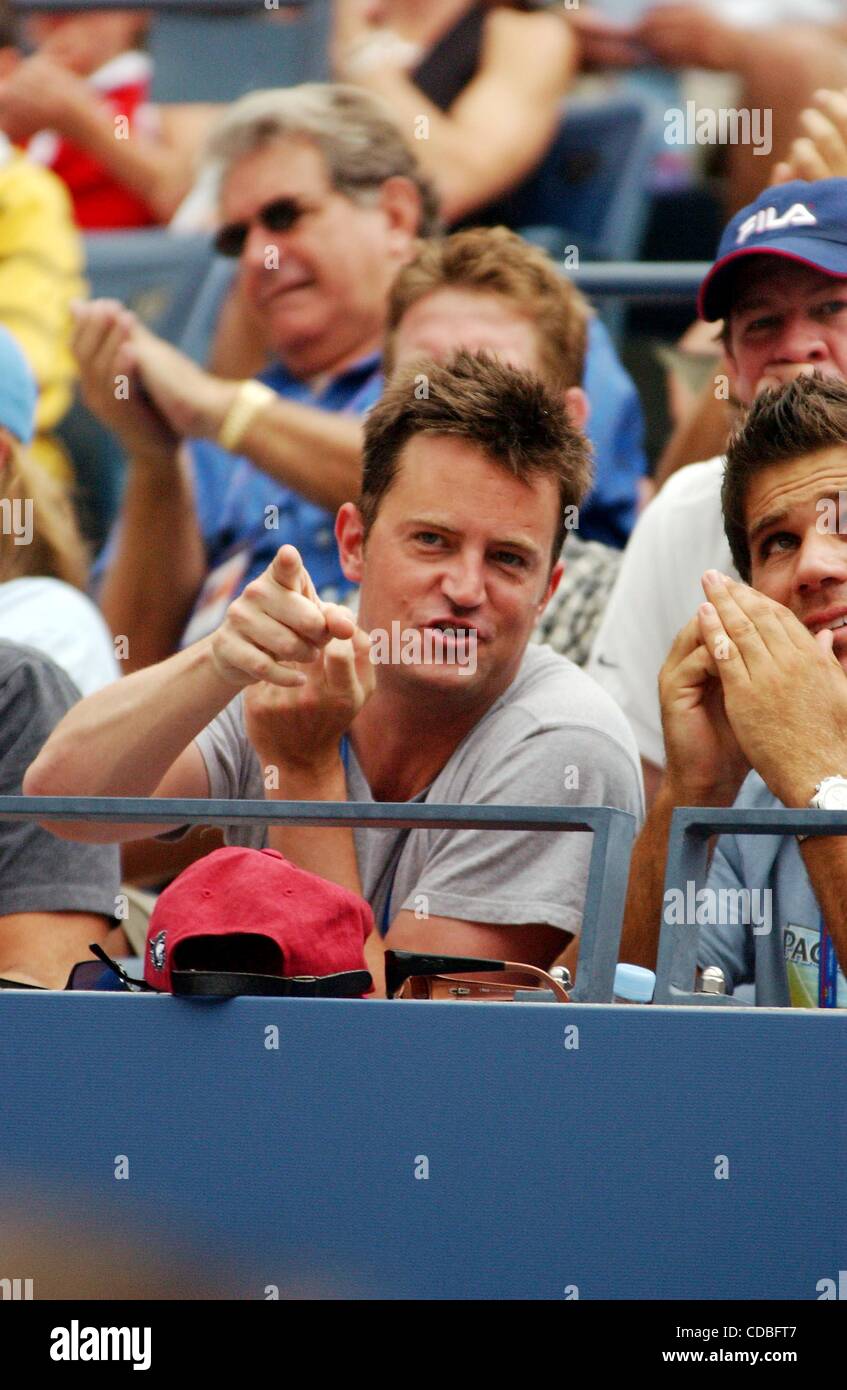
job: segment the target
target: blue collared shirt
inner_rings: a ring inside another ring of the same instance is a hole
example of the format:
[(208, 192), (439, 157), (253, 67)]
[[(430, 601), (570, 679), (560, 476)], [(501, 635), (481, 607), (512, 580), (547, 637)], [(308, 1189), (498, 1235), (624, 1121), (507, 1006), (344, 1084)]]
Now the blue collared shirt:
[[(335, 513), (318, 506), (279, 482), (246, 458), (232, 455), (213, 442), (196, 440), (190, 443), (198, 521), (206, 549), (208, 569), (214, 568), (232, 551), (248, 543), (249, 559), (240, 588), (266, 569), (280, 545), (288, 543), (296, 545), (319, 593), (327, 598), (338, 597), (350, 587), (341, 570), (334, 534)], [(286, 400), (333, 412), (362, 415), (377, 401), (382, 387), (379, 355), (374, 352), (334, 378), (318, 393), (278, 364), (258, 377)], [(320, 459), (315, 459), (316, 470), (320, 468)]]
[(604, 324), (596, 317), (590, 320), (583, 384), (590, 406), (586, 433), (594, 448), (595, 485), (579, 512), (579, 533), (583, 539), (600, 541), (619, 548), (624, 546), (636, 520), (639, 479), (646, 473), (646, 458), (644, 450), (644, 423), (640, 399), (634, 383), (620, 360)]

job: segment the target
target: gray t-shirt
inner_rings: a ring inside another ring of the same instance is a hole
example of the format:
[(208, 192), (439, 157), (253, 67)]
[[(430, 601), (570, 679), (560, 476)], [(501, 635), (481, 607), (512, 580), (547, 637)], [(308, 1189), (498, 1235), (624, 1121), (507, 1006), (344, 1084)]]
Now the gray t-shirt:
[[(794, 835), (725, 835), (719, 837), (706, 883), (715, 906), (710, 921), (699, 929), (698, 961), (701, 966), (716, 965), (723, 969), (729, 993), (738, 985), (755, 982), (755, 1002), (761, 1006), (817, 1007), (821, 926), (821, 912)], [(751, 771), (733, 805), (756, 812), (765, 809), (782, 809), (780, 804), (757, 773)], [(847, 981), (840, 970), (837, 979), (837, 1000), (839, 1007), (847, 1007)]]
[[(118, 847), (61, 841), (32, 821), (1, 821), (0, 826), (0, 916), (14, 913), (79, 911), (113, 917), (120, 883)], [(21, 795), (23, 775), (62, 716), (81, 696), (68, 675), (43, 653), (4, 640), (0, 642), (0, 795)]]
[[(643, 804), (640, 767), (634, 738), (622, 713), (600, 687), (571, 662), (544, 647), (528, 647), (515, 680), (456, 749), (421, 799), (433, 803), (540, 805), (602, 805), (623, 808), (642, 820)], [(401, 909), (493, 925), (547, 924), (575, 934), (580, 930), (592, 839), (590, 832), (549, 832), (357, 829), (354, 833), (362, 889), (383, 932)], [(238, 696), (196, 739), (207, 767), (212, 798), (264, 798), (262, 771), (244, 729), (242, 697)], [(347, 756), (347, 788), (350, 801), (373, 802), (372, 794), (351, 747)], [(231, 827), (227, 842), (257, 847), (267, 844), (265, 826)]]

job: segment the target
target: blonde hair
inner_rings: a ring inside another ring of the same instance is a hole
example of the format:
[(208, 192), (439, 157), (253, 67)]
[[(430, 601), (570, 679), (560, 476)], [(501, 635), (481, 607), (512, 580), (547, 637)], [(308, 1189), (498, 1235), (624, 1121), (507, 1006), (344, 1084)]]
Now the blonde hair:
[[(0, 428), (0, 453), (6, 447), (9, 455), (0, 466), (0, 503), (4, 503), (0, 529), (0, 582), (25, 577), (49, 577), (61, 580), (80, 589), (86, 586), (89, 561), (88, 551), (81, 535), (72, 501), (65, 488), (30, 457), (26, 449), (4, 428)], [(13, 532), (6, 517), (16, 514), (30, 517), (31, 536), (24, 544)]]
[(394, 343), (397, 330), (408, 309), (426, 296), (446, 288), (457, 288), (500, 296), (533, 325), (538, 343), (542, 375), (547, 385), (557, 392), (582, 384), (591, 306), (574, 284), (557, 271), (547, 254), (525, 241), (506, 227), (482, 227), (465, 230), (423, 243), (413, 260), (400, 270), (390, 291), (384, 361), (387, 377), (394, 369)]

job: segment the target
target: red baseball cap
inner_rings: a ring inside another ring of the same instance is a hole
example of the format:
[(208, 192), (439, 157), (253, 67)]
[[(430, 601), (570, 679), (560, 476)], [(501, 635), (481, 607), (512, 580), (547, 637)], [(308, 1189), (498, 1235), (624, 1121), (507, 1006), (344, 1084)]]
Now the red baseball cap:
[[(316, 993), (365, 994), (371, 985), (359, 981), (359, 988), (274, 990), (274, 977), (336, 977), (348, 972), (366, 972), (363, 946), (374, 925), (371, 908), (362, 896), (293, 865), (276, 850), (227, 847), (214, 851), (186, 869), (160, 894), (149, 922), (144, 976), (149, 985), (162, 991), (220, 994), (257, 993)], [(209, 988), (185, 988), (207, 974)]]

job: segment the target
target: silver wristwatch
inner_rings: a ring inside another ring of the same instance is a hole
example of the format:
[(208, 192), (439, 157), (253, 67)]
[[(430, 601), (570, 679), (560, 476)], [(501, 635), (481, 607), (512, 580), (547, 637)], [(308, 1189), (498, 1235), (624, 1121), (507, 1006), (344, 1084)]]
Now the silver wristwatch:
[[(815, 792), (809, 802), (809, 807), (813, 809), (832, 810), (847, 810), (847, 778), (839, 774), (822, 779), (815, 787)], [(809, 838), (808, 834), (798, 834), (796, 838), (800, 844)]]

